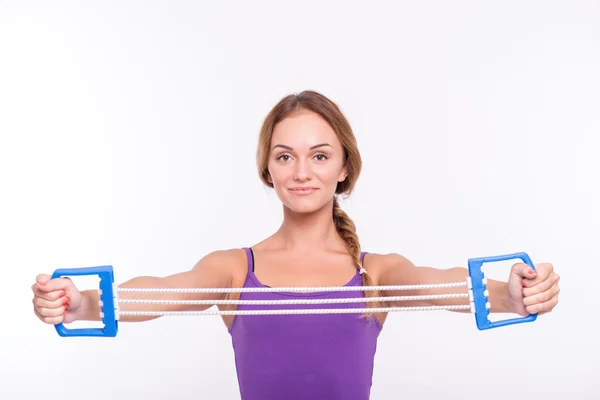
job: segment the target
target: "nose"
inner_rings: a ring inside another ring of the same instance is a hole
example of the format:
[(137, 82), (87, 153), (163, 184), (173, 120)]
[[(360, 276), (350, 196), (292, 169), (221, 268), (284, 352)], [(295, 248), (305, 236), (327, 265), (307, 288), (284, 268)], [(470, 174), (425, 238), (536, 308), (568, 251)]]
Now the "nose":
[(310, 166), (307, 160), (301, 158), (295, 163), (294, 168), (294, 179), (300, 181), (304, 181), (309, 179), (310, 177)]

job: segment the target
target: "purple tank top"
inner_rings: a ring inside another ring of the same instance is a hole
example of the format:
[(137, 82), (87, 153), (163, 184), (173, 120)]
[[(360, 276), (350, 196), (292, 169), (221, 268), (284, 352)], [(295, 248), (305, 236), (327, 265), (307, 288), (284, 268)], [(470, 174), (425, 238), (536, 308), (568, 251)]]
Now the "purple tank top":
[[(239, 387), (242, 400), (307, 400), (369, 400), (372, 381), (374, 359), (378, 337), (382, 328), (376, 318), (368, 319), (357, 313), (345, 314), (265, 315), (236, 316), (229, 330), (232, 338)], [(299, 298), (348, 298), (363, 297), (364, 293), (360, 291), (340, 291), (335, 292), (301, 293), (242, 293), (240, 299), (247, 300), (275, 300)], [(341, 303), (337, 304), (280, 305), (274, 306), (237, 305), (239, 310), (274, 308), (353, 308), (364, 307), (365, 303)], [(249, 248), (244, 248), (248, 258), (248, 273), (244, 287), (267, 287), (259, 282), (253, 271), (253, 254)], [(344, 286), (363, 286), (359, 272)]]

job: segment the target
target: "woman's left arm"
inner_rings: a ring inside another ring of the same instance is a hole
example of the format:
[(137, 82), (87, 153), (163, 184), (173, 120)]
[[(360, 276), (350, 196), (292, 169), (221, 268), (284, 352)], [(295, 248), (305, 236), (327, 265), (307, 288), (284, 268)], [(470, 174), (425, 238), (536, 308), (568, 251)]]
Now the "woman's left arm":
[[(552, 264), (546, 263), (536, 264), (534, 270), (524, 263), (517, 263), (512, 266), (507, 282), (488, 279), (487, 284), (491, 306), (490, 313), (513, 313), (525, 316), (531, 313), (542, 314), (552, 311), (558, 303), (559, 288), (558, 284), (560, 277), (556, 273)], [(465, 282), (468, 276), (468, 269), (461, 267), (457, 267), (446, 269), (441, 269), (430, 267), (418, 267), (401, 255), (396, 254), (382, 255), (385, 259), (378, 263), (381, 267), (379, 281), (381, 285), (423, 285), (444, 283)], [(383, 296), (415, 296), (457, 293), (467, 293), (467, 287), (463, 287), (392, 291), (383, 292)], [(394, 302), (393, 306), (439, 306), (469, 304), (468, 298), (458, 298), (436, 299), (409, 302), (403, 301)], [(457, 310), (462, 313), (470, 310)]]

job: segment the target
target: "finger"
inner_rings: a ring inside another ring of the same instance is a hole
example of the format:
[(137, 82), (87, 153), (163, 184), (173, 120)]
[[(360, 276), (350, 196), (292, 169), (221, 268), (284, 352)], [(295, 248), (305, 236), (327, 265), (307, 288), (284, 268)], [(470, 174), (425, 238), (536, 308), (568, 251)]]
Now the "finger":
[(35, 298), (36, 297), (37, 297), (50, 301), (54, 301), (64, 296), (65, 296), (66, 292), (65, 290), (59, 290), (51, 292), (44, 292), (35, 287), (33, 290)]
[(49, 300), (45, 298), (39, 297), (35, 297), (32, 301), (35, 307), (38, 308), (58, 308), (68, 303), (70, 299), (66, 296), (64, 296), (53, 300)]
[(64, 319), (64, 315), (62, 315), (58, 317), (47, 317), (41, 314), (38, 310), (34, 308), (34, 312), (35, 314), (42, 322), (55, 325), (55, 324), (62, 323)]
[(551, 311), (557, 305), (558, 301), (558, 295), (556, 295), (547, 301), (542, 303), (539, 303), (526, 307), (526, 311), (531, 314), (540, 314), (540, 315)]
[(48, 275), (42, 275), (37, 276), (36, 281), (37, 285), (37, 289), (43, 292), (50, 292), (60, 290), (66, 290), (72, 287), (74, 285), (70, 279), (62, 278), (58, 278), (47, 280)]
[(538, 293), (528, 296), (524, 297), (523, 302), (524, 306), (531, 306), (537, 304), (541, 304), (546, 302), (558, 295), (560, 291), (559, 287), (556, 283), (548, 289), (542, 292)]
[(66, 310), (66, 305), (58, 308), (47, 308), (41, 307), (35, 308), (40, 315), (47, 318), (52, 318), (59, 317), (63, 316)]
[(520, 277), (528, 279), (532, 279), (536, 277), (537, 275), (537, 271), (532, 268), (528, 264), (522, 263), (518, 263), (513, 265), (511, 272), (512, 273)]
[(47, 286), (48, 282), (51, 280), (51, 276), (47, 274), (40, 274), (36, 276), (36, 282), (38, 286), (43, 287)]
[(531, 285), (544, 280), (554, 273), (554, 269), (552, 264), (548, 263), (539, 263), (541, 264), (536, 264), (536, 273), (534, 279), (538, 280), (534, 283), (530, 281), (532, 280), (525, 281), (523, 282), (523, 286), (531, 286)]
[(546, 280), (554, 273), (552, 267), (548, 267), (548, 264), (542, 264), (537, 267), (538, 268), (535, 277), (531, 278), (526, 278), (522, 280), (522, 286), (530, 288)]
[(560, 276), (555, 273), (550, 274), (545, 280), (539, 280), (527, 281), (529, 280), (524, 281), (523, 295), (526, 297), (534, 295), (542, 292), (547, 290), (556, 283), (560, 280)]

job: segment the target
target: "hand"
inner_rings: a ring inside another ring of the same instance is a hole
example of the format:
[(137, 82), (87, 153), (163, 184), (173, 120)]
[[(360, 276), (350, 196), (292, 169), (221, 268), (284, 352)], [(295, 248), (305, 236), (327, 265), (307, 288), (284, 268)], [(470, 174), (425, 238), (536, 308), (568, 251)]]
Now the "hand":
[(548, 263), (536, 264), (534, 270), (528, 265), (524, 263), (519, 263), (512, 266), (508, 284), (509, 296), (513, 307), (516, 313), (522, 316), (526, 316), (530, 314), (536, 314), (540, 315), (552, 311), (556, 306), (558, 302), (558, 295), (560, 290), (558, 284), (560, 277), (554, 271), (553, 265)]
[(36, 277), (36, 282), (31, 286), (34, 296), (32, 301), (35, 315), (43, 322), (48, 324), (69, 323), (75, 321), (82, 302), (82, 297), (79, 291), (69, 278), (62, 278), (50, 279), (50, 275), (42, 274)]

